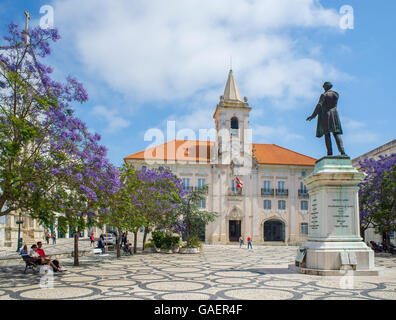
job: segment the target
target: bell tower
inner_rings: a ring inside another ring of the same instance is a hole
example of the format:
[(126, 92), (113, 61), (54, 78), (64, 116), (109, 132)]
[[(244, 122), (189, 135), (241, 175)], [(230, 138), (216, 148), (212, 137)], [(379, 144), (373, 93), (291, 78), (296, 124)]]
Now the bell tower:
[(230, 70), (224, 92), (220, 99), (213, 117), (215, 122), (216, 132), (216, 151), (219, 164), (228, 164), (239, 166), (243, 166), (243, 159), (251, 156), (250, 115), (251, 108), (250, 108), (246, 97), (242, 100), (239, 89), (232, 70)]

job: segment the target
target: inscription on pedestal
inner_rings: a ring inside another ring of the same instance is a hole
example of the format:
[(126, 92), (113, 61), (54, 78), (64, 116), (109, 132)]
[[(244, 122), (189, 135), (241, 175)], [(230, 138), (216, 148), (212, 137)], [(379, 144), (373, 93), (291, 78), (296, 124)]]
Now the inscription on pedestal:
[(312, 198), (311, 203), (310, 223), (310, 234), (315, 233), (318, 231), (319, 227), (319, 216), (318, 201), (316, 196), (315, 194)]
[(352, 225), (351, 216), (353, 215), (354, 205), (353, 201), (348, 194), (333, 194), (335, 193), (329, 195), (328, 206), (328, 212), (329, 222), (332, 222), (333, 228), (333, 234), (340, 235), (346, 235), (351, 234), (352, 230)]

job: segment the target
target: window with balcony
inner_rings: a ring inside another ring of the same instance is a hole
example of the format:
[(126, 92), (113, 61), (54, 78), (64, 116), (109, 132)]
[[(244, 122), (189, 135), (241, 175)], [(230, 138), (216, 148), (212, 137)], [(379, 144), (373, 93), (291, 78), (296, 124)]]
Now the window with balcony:
[(242, 194), (242, 190), (241, 188), (237, 188), (236, 185), (237, 185), (234, 179), (232, 179), (231, 184), (231, 193), (236, 195), (240, 195)]
[(281, 196), (288, 196), (288, 190), (286, 189), (286, 185), (285, 181), (278, 181), (278, 188), (276, 190), (276, 195)]
[(273, 189), (271, 189), (271, 181), (264, 181), (263, 184), (263, 186), (261, 194), (264, 195), (274, 195)]
[(309, 196), (307, 187), (305, 186), (303, 182), (300, 182), (300, 188), (298, 192), (299, 193), (299, 197), (307, 197)]

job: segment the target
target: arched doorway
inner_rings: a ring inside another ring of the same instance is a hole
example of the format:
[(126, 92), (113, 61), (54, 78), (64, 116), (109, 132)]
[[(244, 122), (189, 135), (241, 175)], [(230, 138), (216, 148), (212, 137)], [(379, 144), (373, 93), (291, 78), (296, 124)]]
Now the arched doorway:
[(285, 225), (281, 220), (277, 220), (273, 219), (274, 220), (269, 220), (264, 223), (264, 241), (268, 242), (275, 241), (279, 241), (284, 242), (285, 240)]
[(238, 242), (241, 235), (241, 221), (239, 220), (229, 220), (229, 241), (232, 242)]

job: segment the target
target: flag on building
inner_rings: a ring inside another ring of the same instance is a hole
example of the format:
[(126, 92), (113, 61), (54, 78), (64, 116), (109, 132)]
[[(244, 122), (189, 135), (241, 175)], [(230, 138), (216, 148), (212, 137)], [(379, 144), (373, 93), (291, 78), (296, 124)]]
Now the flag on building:
[(242, 190), (243, 184), (243, 183), (237, 176), (235, 180), (236, 180), (236, 186), (237, 188), (241, 188)]

